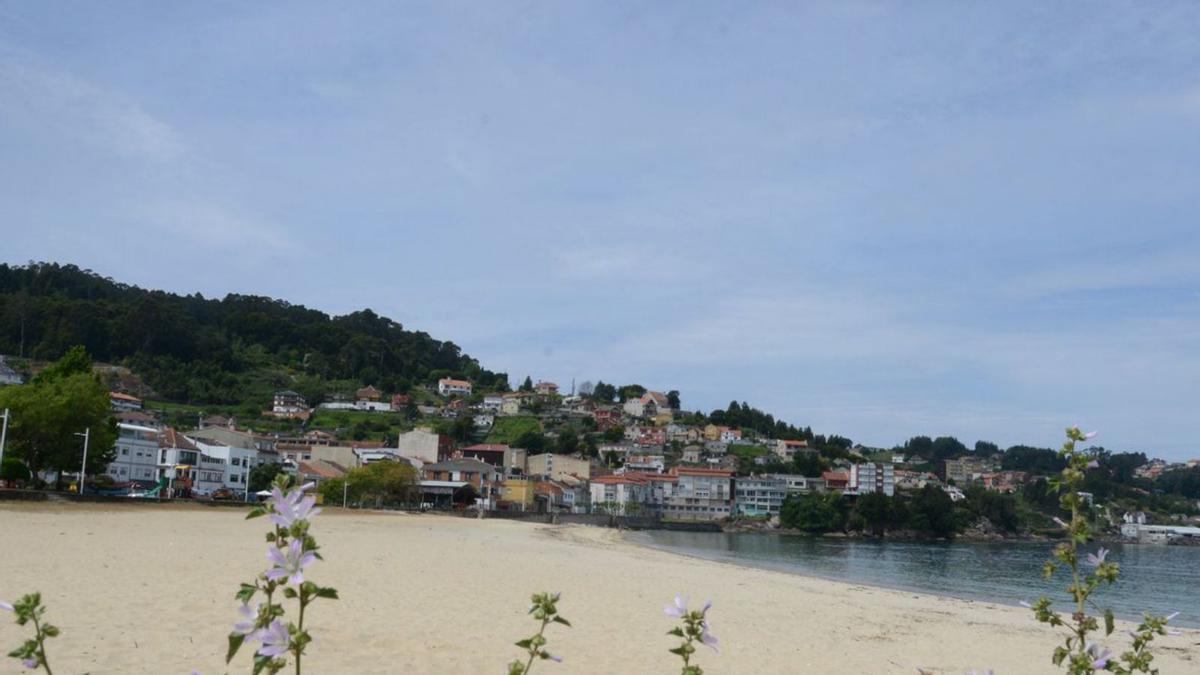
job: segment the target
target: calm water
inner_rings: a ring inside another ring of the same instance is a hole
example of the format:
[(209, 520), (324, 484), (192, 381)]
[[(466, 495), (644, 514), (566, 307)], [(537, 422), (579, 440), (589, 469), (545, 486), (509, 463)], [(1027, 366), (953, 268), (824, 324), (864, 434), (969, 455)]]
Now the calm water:
[[(771, 534), (646, 531), (630, 535), (637, 541), (655, 547), (711, 559), (832, 579), (1014, 605), (1023, 600), (1032, 602), (1042, 595), (1052, 596), (1060, 610), (1066, 608), (1065, 577), (1058, 576), (1055, 582), (1043, 582), (1040, 569), (1054, 545), (1049, 543), (987, 543), (963, 542), (932, 544), (888, 541), (843, 540)], [(1200, 547), (1113, 544), (1110, 558), (1121, 564), (1121, 578), (1115, 586), (1103, 588), (1097, 597), (1102, 607), (1111, 607), (1120, 618), (1139, 620), (1143, 610), (1158, 614), (1182, 612), (1172, 624), (1200, 628)]]

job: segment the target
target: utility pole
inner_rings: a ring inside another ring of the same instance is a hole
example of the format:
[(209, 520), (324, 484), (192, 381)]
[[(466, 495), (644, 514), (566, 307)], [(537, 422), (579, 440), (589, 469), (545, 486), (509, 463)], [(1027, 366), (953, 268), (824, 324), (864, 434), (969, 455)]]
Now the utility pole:
[(86, 474), (86, 465), (88, 449), (88, 445), (90, 436), (90, 427), (85, 428), (85, 432), (81, 434), (77, 432), (73, 435), (84, 437), (83, 458), (79, 480), (78, 493), (76, 494), (82, 495), (84, 490), (84, 486)]
[(347, 508), (348, 487), (349, 483), (348, 481), (344, 480), (343, 485), (343, 509)]

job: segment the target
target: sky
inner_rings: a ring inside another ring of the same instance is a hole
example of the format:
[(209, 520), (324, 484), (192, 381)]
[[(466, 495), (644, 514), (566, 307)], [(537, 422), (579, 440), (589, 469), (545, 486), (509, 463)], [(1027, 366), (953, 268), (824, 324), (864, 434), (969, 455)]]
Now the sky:
[(69, 262), (139, 286), (219, 297), (231, 292), (266, 295), (340, 314), (366, 307), (461, 347), (492, 370), (559, 382), (599, 380), (681, 390), (684, 408), (709, 410), (742, 400), (795, 424), (887, 448), (917, 434), (1056, 446), (1071, 423), (1100, 431), (1103, 446), (1175, 459), (1200, 457), (1200, 9), (1196, 3), (745, 2), (35, 2), (0, 1), (0, 262)]

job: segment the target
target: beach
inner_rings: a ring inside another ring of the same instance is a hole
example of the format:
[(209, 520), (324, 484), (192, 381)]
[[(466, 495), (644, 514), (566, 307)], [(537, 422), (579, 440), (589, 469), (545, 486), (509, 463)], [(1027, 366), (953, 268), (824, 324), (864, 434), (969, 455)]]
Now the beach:
[[(1048, 661), (1057, 636), (1021, 608), (849, 584), (692, 558), (638, 546), (611, 529), (398, 513), (346, 512), (332, 508), (316, 518), (312, 526), (325, 558), (308, 569), (311, 580), (338, 589), (341, 599), (312, 605), (306, 621), (315, 639), (304, 660), (307, 673), (498, 673), (521, 652), (512, 643), (537, 631), (526, 611), (532, 591), (561, 591), (560, 611), (574, 626), (548, 628), (548, 650), (565, 658), (562, 663), (539, 662), (533, 673), (677, 673), (669, 620), (661, 610), (678, 593), (689, 595), (695, 606), (711, 600), (711, 632), (721, 640), (721, 654), (702, 647), (696, 658), (708, 673), (909, 673), (962, 673), (991, 667), (997, 674), (1058, 672)], [(245, 510), (194, 505), (0, 503), (0, 599), (12, 602), (19, 594), (39, 589), (62, 636), (50, 641), (49, 654), (56, 673), (221, 673), (229, 628), (238, 618), (234, 591), (266, 566), (263, 520), (244, 521)], [(1185, 630), (1183, 636), (1159, 638), (1155, 662), (1164, 674), (1200, 672), (1200, 631)], [(0, 616), (0, 645), (6, 653), (29, 633)], [(249, 653), (245, 651), (228, 670), (248, 673)], [(1128, 644), (1116, 634), (1107, 644), (1117, 653)], [(13, 672), (18, 662), (5, 658), (0, 673)]]

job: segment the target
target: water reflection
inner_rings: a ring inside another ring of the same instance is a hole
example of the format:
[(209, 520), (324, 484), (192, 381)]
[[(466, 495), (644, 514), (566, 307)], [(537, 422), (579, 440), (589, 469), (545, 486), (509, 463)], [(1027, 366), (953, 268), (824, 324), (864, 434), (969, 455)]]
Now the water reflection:
[[(1067, 603), (1061, 580), (1049, 584), (1041, 579), (1041, 568), (1054, 545), (1049, 543), (1001, 542), (926, 543), (835, 539), (748, 533), (717, 533), (650, 531), (632, 535), (648, 545), (713, 559), (845, 581), (1008, 604), (1048, 595), (1060, 603)], [(1110, 606), (1119, 617), (1138, 620), (1143, 610), (1161, 614), (1180, 611), (1176, 624), (1200, 628), (1200, 547), (1153, 546), (1113, 544), (1111, 559), (1121, 563), (1121, 579), (1115, 587), (1101, 589), (1101, 606)]]

